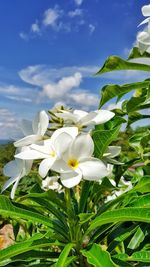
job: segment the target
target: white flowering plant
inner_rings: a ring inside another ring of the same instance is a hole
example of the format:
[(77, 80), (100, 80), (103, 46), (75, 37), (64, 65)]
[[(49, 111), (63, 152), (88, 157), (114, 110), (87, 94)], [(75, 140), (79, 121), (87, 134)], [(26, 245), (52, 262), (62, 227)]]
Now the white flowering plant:
[[(135, 122), (140, 123), (141, 119), (150, 119), (148, 112), (150, 104), (149, 98), (150, 79), (130, 84), (119, 85), (111, 84), (104, 86), (101, 91), (101, 97), (98, 109), (90, 112), (70, 109), (62, 106), (48, 111), (40, 111), (32, 122), (26, 120), (22, 121), (22, 130), (25, 137), (15, 142), (16, 152), (13, 160), (4, 165), (4, 175), (9, 177), (2, 187), (2, 193), (0, 197), (0, 213), (2, 218), (13, 225), (14, 233), (14, 242), (11, 246), (0, 251), (0, 266), (13, 266), (24, 267), (29, 266), (40, 267), (53, 266), (57, 267), (76, 266), (114, 267), (149, 266), (150, 258), (150, 246), (148, 242), (150, 233), (148, 225), (150, 221), (150, 178), (149, 174), (150, 168), (149, 127), (140, 127), (135, 133), (130, 126)], [(97, 75), (117, 70), (133, 70), (150, 71), (149, 64), (135, 63), (132, 59), (150, 56), (147, 50), (150, 46), (141, 33), (137, 38), (139, 47), (134, 47), (126, 61), (114, 55), (108, 58), (101, 69), (97, 73)], [(122, 107), (111, 110), (101, 109), (109, 100), (116, 97), (119, 101), (126, 93), (135, 90), (130, 99), (122, 101)], [(144, 16), (150, 16), (150, 5), (142, 7), (142, 11)], [(142, 24), (148, 23), (145, 33), (149, 33), (149, 17)], [(26, 182), (26, 191), (22, 188)], [(121, 128), (124, 123), (124, 130)]]

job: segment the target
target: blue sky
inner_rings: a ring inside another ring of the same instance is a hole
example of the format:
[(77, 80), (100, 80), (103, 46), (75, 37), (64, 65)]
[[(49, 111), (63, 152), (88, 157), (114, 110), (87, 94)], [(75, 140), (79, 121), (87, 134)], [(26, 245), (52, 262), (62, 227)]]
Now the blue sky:
[(141, 7), (150, 2), (142, 0), (33, 0), (0, 0), (0, 31), (1, 35), (0, 48), (0, 139), (15, 138), (19, 133), (18, 125), (21, 118), (32, 119), (36, 112), (42, 109), (47, 109), (52, 107), (57, 103), (63, 103), (70, 106), (90, 110), (94, 109), (98, 106), (100, 88), (107, 83), (124, 83), (132, 81), (136, 81), (148, 77), (144, 72), (140, 77), (136, 72), (130, 72), (105, 75), (97, 78), (92, 76), (100, 67), (108, 56), (114, 54), (126, 58), (128, 53), (136, 39), (136, 35), (138, 31), (137, 26), (143, 19), (141, 12)]

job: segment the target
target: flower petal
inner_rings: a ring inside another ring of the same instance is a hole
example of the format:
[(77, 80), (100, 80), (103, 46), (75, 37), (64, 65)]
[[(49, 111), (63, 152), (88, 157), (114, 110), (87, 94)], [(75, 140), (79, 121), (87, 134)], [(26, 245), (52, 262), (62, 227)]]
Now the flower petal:
[(34, 119), (32, 123), (33, 131), (34, 133), (38, 135), (42, 135), (42, 137), (45, 133), (47, 129), (49, 122), (49, 118), (47, 114), (43, 109), (41, 112), (37, 113), (37, 114)]
[(145, 45), (145, 44), (138, 42), (138, 47), (141, 54), (143, 54), (146, 50), (147, 52), (147, 50), (149, 47), (149, 45)]
[(72, 136), (66, 133), (61, 133), (54, 141), (53, 145), (57, 154), (58, 157), (62, 157), (60, 156), (66, 151), (73, 140)]
[(61, 174), (61, 177), (60, 178), (63, 185), (68, 188), (71, 188), (79, 184), (82, 178), (82, 174), (80, 173), (74, 172), (76, 171), (70, 171), (72, 172), (67, 173), (69, 172)]
[(3, 171), (4, 175), (7, 176), (11, 177), (15, 177), (19, 175), (21, 169), (18, 165), (18, 164), (17, 160), (14, 160), (9, 162), (4, 166)]
[(44, 178), (47, 174), (48, 172), (51, 168), (56, 159), (53, 157), (45, 159), (40, 163), (39, 168), (39, 175)]
[(108, 158), (113, 158), (119, 155), (121, 151), (121, 147), (119, 146), (109, 146), (106, 152), (107, 153), (109, 154)]
[(104, 177), (107, 176), (108, 172), (106, 167), (104, 163), (101, 161), (97, 159), (93, 159), (95, 158), (91, 159), (88, 159), (84, 161), (79, 164), (79, 169), (81, 170), (83, 177), (83, 179), (88, 180), (99, 180), (99, 179)]
[(30, 150), (21, 152), (21, 153), (15, 155), (15, 158), (24, 159), (22, 160), (27, 160), (42, 159), (48, 157), (47, 155), (38, 151), (31, 149)]
[(52, 140), (50, 139), (46, 139), (48, 140), (44, 140), (42, 144), (41, 142), (41, 145), (33, 144), (30, 146), (30, 148), (35, 150), (44, 154), (46, 154), (50, 155), (52, 148)]
[(76, 115), (70, 112), (64, 112), (62, 113), (55, 113), (56, 116), (63, 119), (65, 122), (71, 122), (76, 123), (79, 119), (78, 115)]
[(88, 125), (92, 124), (95, 125), (104, 123), (108, 121), (112, 118), (113, 118), (115, 114), (113, 112), (106, 110), (98, 110), (96, 111), (90, 112), (88, 115), (81, 120), (82, 125)]
[(141, 43), (145, 45), (148, 45), (149, 47), (150, 43), (150, 33), (145, 31), (142, 32), (141, 32), (137, 35), (137, 39), (139, 43)]
[(92, 139), (90, 135), (88, 134), (81, 134), (76, 137), (76, 138), (73, 142), (70, 149), (69, 156), (70, 159), (75, 159), (82, 160), (80, 159), (91, 157), (94, 151), (94, 144)]
[(59, 159), (55, 161), (52, 167), (52, 170), (60, 173), (69, 172), (72, 170), (66, 163), (64, 160), (60, 159)]
[(142, 10), (143, 17), (144, 16), (150, 16), (150, 4), (148, 5), (144, 5), (141, 10)]
[(78, 120), (79, 120), (89, 114), (88, 113), (88, 112), (80, 110), (74, 110), (73, 113), (74, 114), (78, 116)]
[(42, 136), (36, 135), (30, 135), (28, 136), (23, 138), (15, 142), (14, 145), (16, 147), (20, 147), (23, 146), (21, 147), (25, 146), (35, 143), (42, 140)]
[(147, 18), (141, 22), (138, 26), (138, 27), (147, 23), (150, 21), (150, 18)]
[(2, 188), (1, 193), (4, 191), (10, 186), (14, 183), (15, 183), (19, 176), (15, 177), (12, 177), (6, 181)]
[(22, 120), (20, 124), (22, 132), (25, 134), (23, 135), (32, 135), (33, 134), (32, 123), (31, 121), (27, 120), (23, 119), (25, 120)]
[(12, 188), (10, 197), (12, 198), (10, 199), (14, 199), (16, 190), (20, 180), (22, 177), (18, 177), (15, 182)]
[(69, 134), (73, 139), (78, 135), (78, 128), (76, 127), (63, 127), (61, 128), (56, 130), (51, 137), (52, 142), (56, 141), (55, 140), (60, 134), (65, 133)]

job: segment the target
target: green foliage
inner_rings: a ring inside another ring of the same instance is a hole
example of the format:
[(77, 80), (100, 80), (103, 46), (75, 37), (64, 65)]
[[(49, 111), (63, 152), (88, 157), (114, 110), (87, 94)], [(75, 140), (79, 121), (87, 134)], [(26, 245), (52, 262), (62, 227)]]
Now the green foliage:
[(99, 245), (95, 244), (94, 243), (92, 247), (91, 248), (91, 249), (84, 251), (83, 249), (82, 253), (86, 258), (87, 256), (87, 261), (91, 264), (93, 265), (91, 266), (100, 267), (106, 266), (111, 267), (117, 267), (117, 265), (112, 261), (110, 256), (109, 253), (103, 250), (102, 249)]

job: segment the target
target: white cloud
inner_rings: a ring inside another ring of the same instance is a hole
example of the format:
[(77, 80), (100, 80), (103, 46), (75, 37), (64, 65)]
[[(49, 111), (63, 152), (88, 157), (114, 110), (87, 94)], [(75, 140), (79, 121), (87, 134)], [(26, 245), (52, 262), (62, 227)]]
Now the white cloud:
[(38, 98), (37, 97), (37, 88), (33, 88), (20, 86), (11, 85), (7, 84), (2, 84), (4, 85), (0, 85), (0, 97), (2, 96), (10, 100), (20, 102), (24, 102), (29, 103), (34, 102), (34, 103), (36, 102)]
[(0, 108), (0, 124), (1, 128), (0, 137), (2, 139), (15, 139), (20, 133), (20, 132), (16, 118), (15, 119), (15, 114), (14, 114), (10, 111), (9, 110), (4, 108)]
[(95, 26), (93, 24), (89, 24), (89, 29), (91, 35), (95, 30)]
[(40, 33), (40, 28), (37, 20), (36, 22), (31, 25), (31, 31), (34, 33)]
[(78, 9), (78, 8), (72, 11), (69, 11), (68, 14), (69, 17), (73, 18), (77, 16), (82, 16), (83, 12), (82, 9)]
[(95, 107), (98, 105), (99, 101), (99, 97), (98, 95), (87, 92), (84, 90), (80, 90), (79, 92), (73, 93), (69, 95), (70, 99), (74, 101), (76, 101), (74, 102), (80, 106), (83, 106), (88, 107), (88, 108), (92, 106), (92, 107), (95, 106)]
[(67, 76), (71, 76), (75, 74), (73, 73), (80, 72), (82, 76), (83, 77), (91, 77), (97, 72), (99, 68), (98, 67), (93, 65), (85, 66), (74, 66), (58, 68), (51, 68), (50, 66), (42, 65), (34, 65), (32, 66), (28, 66), (27, 68), (23, 69), (18, 73), (20, 77), (24, 82), (41, 87), (49, 83), (54, 83), (63, 77)]
[(55, 6), (52, 10), (52, 8), (47, 9), (44, 13), (44, 17), (42, 22), (44, 26), (50, 26), (55, 27), (56, 25), (56, 23), (58, 19), (63, 12), (63, 11), (58, 8), (58, 6)]
[(82, 77), (81, 73), (78, 72), (73, 75), (74, 76), (64, 77), (56, 83), (50, 84), (45, 85), (43, 88), (42, 95), (48, 96), (51, 99), (59, 98), (64, 96), (64, 94), (65, 94), (71, 90), (76, 87), (79, 87), (80, 83), (81, 83)]
[(5, 85), (0, 85), (0, 94), (18, 94), (20, 92), (20, 88), (13, 85), (7, 85), (3, 84)]
[(83, 0), (74, 0), (75, 2), (75, 4), (80, 5), (83, 3)]
[(14, 101), (24, 102), (28, 102), (28, 103), (32, 102), (32, 99), (31, 98), (16, 96), (6, 96), (6, 98), (7, 98)]
[(32, 85), (42, 86), (49, 82), (49, 74), (47, 70), (46, 71), (44, 65), (35, 65), (33, 66), (28, 66), (27, 68), (23, 69), (18, 73), (20, 77), (23, 81)]
[[(78, 8), (82, 4), (83, 0), (74, 0), (76, 4), (78, 7), (72, 10), (61, 9), (59, 5), (55, 5), (54, 7), (51, 7), (44, 11), (42, 18), (37, 18), (34, 23), (31, 24), (29, 31), (25, 32), (24, 31), (19, 34), (22, 39), (27, 41), (38, 36), (42, 37), (45, 32), (51, 29), (51, 30), (57, 32), (61, 32), (59, 31), (66, 33), (74, 32), (78, 33), (79, 29), (83, 30), (83, 27), (89, 29), (89, 30), (91, 34), (95, 31), (95, 27), (91, 22), (90, 25), (88, 21), (89, 15), (88, 17), (88, 12), (82, 12), (85, 10)], [(78, 18), (78, 20), (76, 19), (74, 18)], [(79, 19), (80, 16), (80, 21)]]
[(29, 37), (28, 34), (24, 33), (25, 32), (20, 32), (19, 34), (20, 38), (26, 41), (28, 41)]
[(22, 80), (33, 85), (38, 85), (41, 89), (38, 100), (41, 102), (49, 101), (47, 100), (50, 99), (53, 105), (58, 102), (62, 102), (68, 105), (81, 108), (83, 105), (87, 109), (91, 107), (96, 107), (99, 100), (99, 96), (95, 94), (90, 93), (89, 91), (84, 89), (80, 89), (82, 79), (87, 78), (92, 78), (94, 74), (99, 69), (95, 66), (81, 66), (77, 67), (77, 66), (59, 68), (50, 68), (49, 66), (39, 65), (34, 66), (30, 66), (20, 71), (19, 74)]

